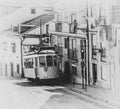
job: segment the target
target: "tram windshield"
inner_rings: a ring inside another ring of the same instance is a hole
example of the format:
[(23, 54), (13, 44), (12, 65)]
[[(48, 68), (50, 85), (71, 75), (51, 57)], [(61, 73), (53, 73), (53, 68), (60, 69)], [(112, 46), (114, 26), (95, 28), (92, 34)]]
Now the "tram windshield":
[(53, 57), (51, 56), (46, 56), (46, 60), (47, 64), (48, 67), (53, 66)]
[(24, 60), (24, 67), (27, 68), (33, 68), (33, 58), (28, 58)]
[(45, 56), (40, 56), (39, 59), (39, 63), (40, 67), (44, 67), (45, 65)]

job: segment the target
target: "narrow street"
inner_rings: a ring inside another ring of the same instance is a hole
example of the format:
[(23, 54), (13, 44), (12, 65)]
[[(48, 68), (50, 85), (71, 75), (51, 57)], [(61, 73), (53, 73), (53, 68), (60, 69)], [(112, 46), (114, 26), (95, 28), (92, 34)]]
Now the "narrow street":
[(64, 108), (71, 109), (114, 109), (103, 105), (101, 108), (101, 105), (93, 103), (88, 100), (87, 100), (84, 98), (79, 96), (81, 94), (78, 94), (78, 96), (67, 89), (66, 87), (60, 85), (56, 85), (38, 84), (31, 82), (28, 81), (24, 79), (19, 80), (11, 79), (4, 79), (0, 80), (0, 100), (1, 106), (0, 104), (0, 109), (37, 109), (66, 109)]

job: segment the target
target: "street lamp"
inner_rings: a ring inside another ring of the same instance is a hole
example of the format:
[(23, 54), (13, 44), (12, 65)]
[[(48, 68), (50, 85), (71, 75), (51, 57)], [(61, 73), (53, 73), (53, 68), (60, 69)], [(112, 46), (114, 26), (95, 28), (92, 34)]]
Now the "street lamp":
[(20, 40), (20, 46), (21, 58), (21, 74), (22, 72), (21, 77), (24, 77), (23, 70), (23, 58), (21, 57), (23, 57), (22, 44), (24, 40), (25, 39), (21, 36), (19, 35), (21, 34), (17, 34), (17, 36)]

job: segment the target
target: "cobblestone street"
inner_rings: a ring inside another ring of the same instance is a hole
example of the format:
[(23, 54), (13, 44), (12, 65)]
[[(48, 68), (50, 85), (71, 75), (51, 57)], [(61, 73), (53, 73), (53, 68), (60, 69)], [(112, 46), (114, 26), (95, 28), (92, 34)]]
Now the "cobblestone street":
[(2, 79), (4, 80), (0, 80), (0, 103), (1, 101), (0, 109), (16, 109), (17, 106), (17, 109), (63, 109), (67, 108), (72, 109), (109, 109), (118, 109), (107, 105), (101, 105), (101, 104), (90, 101), (90, 99), (85, 97), (84, 95), (79, 94), (77, 95), (73, 93), (65, 87), (64, 87), (60, 85), (50, 84), (52, 85), (42, 84), (44, 85), (31, 82), (28, 81), (24, 79), (18, 80), (13, 79), (13, 80), (7, 80)]

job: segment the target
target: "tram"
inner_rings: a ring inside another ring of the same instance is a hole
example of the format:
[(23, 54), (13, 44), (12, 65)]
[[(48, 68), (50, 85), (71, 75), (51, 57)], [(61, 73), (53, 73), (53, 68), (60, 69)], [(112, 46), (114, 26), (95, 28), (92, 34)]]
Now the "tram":
[(60, 76), (58, 74), (57, 59), (57, 55), (54, 50), (43, 50), (38, 53), (32, 53), (26, 54), (23, 58), (23, 67), (24, 77), (28, 79), (29, 80), (40, 79), (38, 80), (47, 79), (56, 79)]

